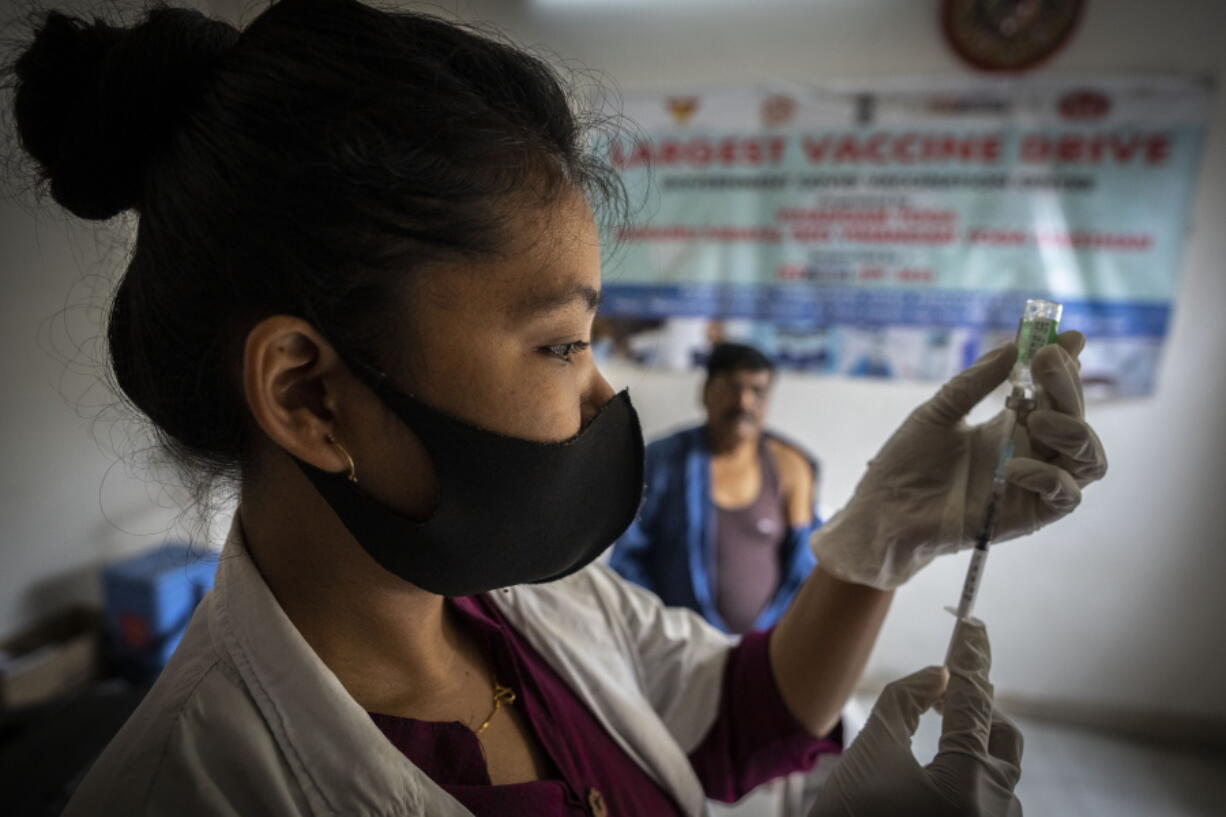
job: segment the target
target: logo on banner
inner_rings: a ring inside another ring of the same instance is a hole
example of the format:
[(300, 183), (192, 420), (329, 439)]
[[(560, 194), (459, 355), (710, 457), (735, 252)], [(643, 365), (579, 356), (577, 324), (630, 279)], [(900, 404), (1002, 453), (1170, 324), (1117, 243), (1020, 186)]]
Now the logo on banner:
[(786, 125), (793, 120), (797, 106), (796, 102), (791, 96), (776, 94), (765, 99), (762, 103), (760, 113), (762, 124), (767, 127)]
[(928, 98), (927, 103), (927, 109), (935, 114), (944, 115), (1006, 115), (1012, 109), (1007, 99), (984, 96), (948, 95), (939, 95)]
[(674, 121), (678, 125), (686, 125), (699, 108), (699, 97), (670, 97), (666, 99), (666, 106)]
[(1079, 90), (1070, 92), (1062, 96), (1058, 103), (1058, 110), (1064, 119), (1076, 121), (1093, 121), (1098, 120), (1106, 116), (1111, 106), (1110, 98), (1101, 92), (1090, 90)]

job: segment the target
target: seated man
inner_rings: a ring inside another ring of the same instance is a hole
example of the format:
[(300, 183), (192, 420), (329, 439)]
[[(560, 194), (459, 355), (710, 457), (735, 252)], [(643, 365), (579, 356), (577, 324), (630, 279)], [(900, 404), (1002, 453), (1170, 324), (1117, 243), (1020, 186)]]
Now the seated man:
[(693, 608), (714, 625), (732, 634), (769, 627), (776, 621), (816, 562), (808, 547), (809, 534), (820, 524), (815, 511), (818, 468), (815, 460), (795, 445), (764, 429), (764, 416), (774, 372), (771, 361), (751, 346), (717, 344), (709, 357), (702, 395), (708, 421), (702, 426), (686, 429), (651, 443), (646, 450), (646, 495), (638, 519), (615, 544), (609, 564), (628, 579), (658, 594), (666, 604)]

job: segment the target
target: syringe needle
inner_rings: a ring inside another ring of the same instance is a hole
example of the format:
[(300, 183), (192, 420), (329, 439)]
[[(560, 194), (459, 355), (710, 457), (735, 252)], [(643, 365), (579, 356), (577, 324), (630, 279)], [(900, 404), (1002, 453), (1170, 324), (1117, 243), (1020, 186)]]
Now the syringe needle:
[[(1035, 407), (1035, 389), (1030, 370), (1031, 361), (1040, 347), (1054, 342), (1063, 307), (1058, 303), (1041, 300), (1031, 300), (1026, 303), (1016, 338), (1018, 357), (1010, 374), (1011, 392), (1006, 401), (1004, 432), (994, 469), (991, 490), (982, 524), (978, 532), (958, 606), (946, 608), (960, 620), (965, 620), (972, 615), (988, 553), (990, 542), (994, 536), (997, 519), (1006, 489), (1005, 469), (1014, 452), (1014, 433), (1020, 417), (1023, 424), (1025, 415)], [(952, 652), (953, 641), (951, 637), (950, 648)], [(947, 651), (946, 664), (950, 660)]]

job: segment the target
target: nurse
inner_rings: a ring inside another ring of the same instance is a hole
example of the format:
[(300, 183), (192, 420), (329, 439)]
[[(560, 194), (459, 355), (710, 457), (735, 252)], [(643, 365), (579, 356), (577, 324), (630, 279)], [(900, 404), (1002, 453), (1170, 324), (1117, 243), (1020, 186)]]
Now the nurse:
[[(15, 67), (14, 109), (21, 142), (58, 203), (84, 220), (136, 213), (136, 241), (109, 313), (108, 345), (115, 383), (199, 483), (234, 486), (240, 502), (216, 581), (160, 679), (78, 788), (68, 815), (701, 815), (708, 797), (730, 800), (839, 746), (838, 714), (863, 669), (895, 588), (936, 555), (964, 548), (996, 443), (992, 425), (968, 427), (961, 417), (1008, 374), (1011, 347), (989, 354), (913, 413), (872, 463), (851, 502), (812, 543), (821, 563), (775, 628), (733, 640), (591, 563), (634, 519), (642, 485), (642, 437), (629, 395), (614, 393), (587, 353), (601, 283), (595, 212), (617, 212), (617, 177), (584, 150), (585, 135), (564, 88), (546, 64), (500, 41), (425, 15), (380, 11), (351, 0), (282, 0), (240, 31), (190, 10), (155, 8), (131, 29), (49, 13)], [(931, 668), (890, 687), (818, 805), (817, 814), (1013, 814), (1021, 745), (1014, 729), (992, 714), (986, 633), (966, 624), (947, 672)], [(1071, 332), (1035, 360), (1051, 406), (1033, 413), (998, 526), (1003, 538), (1028, 532), (1070, 511), (1106, 462), (1082, 414), (1075, 356), (1083, 340)], [(939, 763), (919, 769), (906, 746), (920, 712), (943, 697), (947, 736)]]

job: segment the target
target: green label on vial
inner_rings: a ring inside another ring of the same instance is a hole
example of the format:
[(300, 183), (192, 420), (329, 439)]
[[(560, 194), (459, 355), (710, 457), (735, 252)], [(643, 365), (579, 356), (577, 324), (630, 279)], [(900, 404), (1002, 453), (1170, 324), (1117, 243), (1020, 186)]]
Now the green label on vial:
[(1041, 347), (1055, 342), (1058, 330), (1058, 321), (1042, 318), (1026, 321), (1020, 321), (1017, 338), (1018, 354), (1017, 362), (1028, 365), (1033, 357)]

